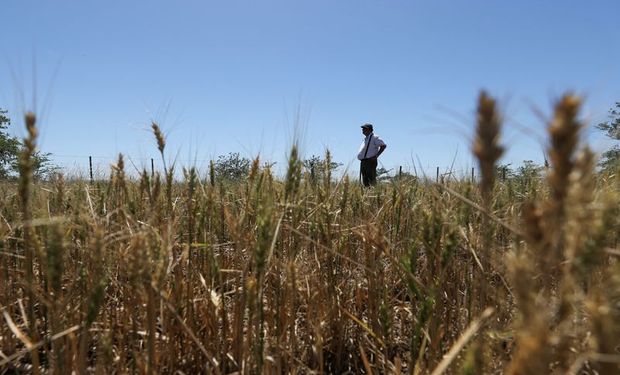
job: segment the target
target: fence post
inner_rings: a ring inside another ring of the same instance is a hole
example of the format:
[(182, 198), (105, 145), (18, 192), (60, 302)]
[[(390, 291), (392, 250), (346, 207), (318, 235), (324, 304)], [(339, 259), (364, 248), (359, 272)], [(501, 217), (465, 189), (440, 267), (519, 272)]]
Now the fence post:
[(152, 176), (150, 177), (154, 177), (154, 161), (152, 157), (151, 160), (151, 174)]
[(475, 179), (474, 174), (474, 169), (472, 166), (471, 171), (471, 180), (473, 184)]
[(399, 177), (403, 176), (402, 175), (402, 166), (399, 166)]
[(439, 167), (436, 167), (436, 182), (439, 182)]
[(94, 182), (93, 175), (92, 160), (92, 156), (89, 156), (89, 169), (90, 183), (92, 184)]

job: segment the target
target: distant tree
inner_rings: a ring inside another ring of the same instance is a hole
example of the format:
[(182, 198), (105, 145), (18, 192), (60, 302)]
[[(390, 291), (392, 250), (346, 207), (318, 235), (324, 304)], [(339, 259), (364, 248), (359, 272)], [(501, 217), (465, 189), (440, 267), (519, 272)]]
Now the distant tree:
[(248, 176), (251, 162), (251, 160), (247, 158), (241, 157), (239, 153), (234, 153), (232, 152), (227, 155), (220, 155), (215, 163), (213, 168), (216, 179), (233, 182), (236, 182), (241, 180)]
[[(19, 154), (23, 146), (22, 142), (16, 137), (10, 136), (6, 130), (11, 123), (10, 119), (7, 115), (8, 111), (0, 109), (0, 179), (7, 179), (15, 176), (18, 172), (18, 162)], [(45, 179), (53, 173), (57, 171), (58, 167), (51, 162), (51, 153), (43, 153), (37, 150), (33, 156), (33, 174), (35, 179)]]
[(544, 169), (544, 167), (537, 164), (531, 160), (524, 160), (521, 166), (518, 167), (515, 176), (518, 179), (529, 180), (540, 177), (541, 174)]
[[(620, 102), (616, 102), (614, 108), (610, 109), (609, 114), (609, 121), (603, 122), (596, 125), (596, 128), (600, 130), (609, 138), (615, 141), (620, 141)], [(601, 156), (599, 164), (603, 171), (613, 171), (620, 165), (620, 147), (616, 143), (612, 148), (604, 152)]]
[[(50, 153), (45, 153), (37, 151), (32, 155), (33, 165), (33, 176), (35, 180), (45, 180), (50, 178), (53, 174), (58, 172), (60, 168), (52, 162), (51, 158), (52, 154)], [(17, 164), (13, 167), (17, 172)]]
[[(310, 179), (313, 181), (317, 181), (323, 178), (327, 169), (327, 161), (319, 156), (313, 155), (310, 158), (303, 161), (303, 165), (305, 169), (310, 175)], [(331, 161), (330, 160), (329, 167), (329, 171), (334, 171), (343, 164)]]
[(512, 179), (515, 175), (515, 171), (511, 168), (511, 164), (507, 164), (501, 164), (497, 166), (496, 167), (496, 174), (497, 178), (503, 181)]
[(515, 183), (522, 189), (534, 189), (538, 186), (543, 173), (546, 167), (537, 164), (531, 160), (524, 160), (520, 166), (518, 166), (507, 181), (511, 181)]

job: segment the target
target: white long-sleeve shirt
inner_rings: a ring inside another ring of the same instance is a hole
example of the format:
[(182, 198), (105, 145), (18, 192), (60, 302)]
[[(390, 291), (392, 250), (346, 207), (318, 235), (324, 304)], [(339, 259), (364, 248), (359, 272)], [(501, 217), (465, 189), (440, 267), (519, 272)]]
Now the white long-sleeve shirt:
[(383, 140), (378, 136), (373, 133), (371, 133), (365, 137), (361, 145), (357, 156), (358, 160), (361, 160), (375, 157), (378, 153), (381, 146), (386, 146)]

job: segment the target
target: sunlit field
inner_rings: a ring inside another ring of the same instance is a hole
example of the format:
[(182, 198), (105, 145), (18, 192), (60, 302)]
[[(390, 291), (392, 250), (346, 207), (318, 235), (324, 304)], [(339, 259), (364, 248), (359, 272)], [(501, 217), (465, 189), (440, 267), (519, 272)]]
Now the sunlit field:
[[(36, 117), (26, 115), (28, 135), (20, 162), (20, 180), (0, 183), (0, 372), (11, 373), (282, 374), (286, 373), (467, 374), (620, 374), (620, 183), (616, 173), (597, 173), (595, 156), (580, 140), (580, 99), (569, 94), (558, 100), (547, 128), (549, 165), (539, 177), (496, 178), (498, 161), (505, 149), (500, 143), (502, 119), (494, 100), (483, 93), (479, 98), (472, 150), (479, 162), (477, 178), (430, 180), (422, 176), (398, 176), (367, 189), (348, 177), (332, 177), (330, 153), (324, 156), (324, 168), (311, 174), (303, 168), (296, 147), (291, 147), (286, 176), (276, 176), (257, 157), (246, 178), (236, 182), (218, 179), (213, 169), (205, 171), (168, 165), (160, 172), (144, 171), (138, 178), (127, 175), (121, 154), (106, 180), (74, 180), (57, 176), (49, 181), (33, 181), (31, 159), (36, 143)], [(166, 141), (158, 125), (153, 123), (153, 143), (166, 161)]]

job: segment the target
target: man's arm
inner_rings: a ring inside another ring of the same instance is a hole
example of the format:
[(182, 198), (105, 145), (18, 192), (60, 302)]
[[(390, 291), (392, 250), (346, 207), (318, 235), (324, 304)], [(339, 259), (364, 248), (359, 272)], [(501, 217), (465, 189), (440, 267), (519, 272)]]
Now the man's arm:
[(377, 156), (377, 157), (381, 155), (386, 148), (387, 146), (385, 145), (381, 145), (383, 146), (379, 146), (378, 152), (376, 156)]

